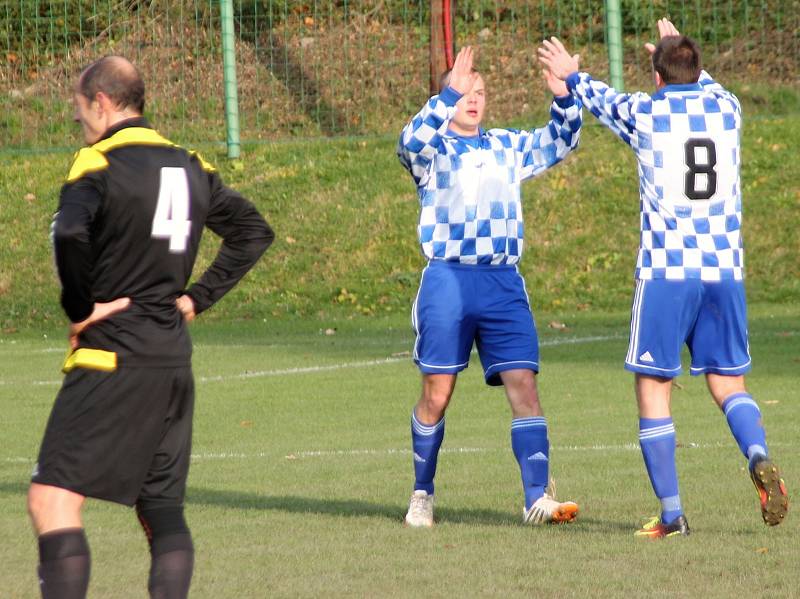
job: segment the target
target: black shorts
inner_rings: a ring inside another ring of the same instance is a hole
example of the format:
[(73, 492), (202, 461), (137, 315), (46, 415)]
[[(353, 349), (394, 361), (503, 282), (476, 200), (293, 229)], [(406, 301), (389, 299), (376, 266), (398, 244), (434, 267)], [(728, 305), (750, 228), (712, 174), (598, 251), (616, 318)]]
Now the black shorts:
[(164, 368), (122, 368), (109, 372), (77, 368), (66, 375), (47, 424), (32, 482), (59, 487), (87, 496), (132, 506), (140, 499), (168, 504), (183, 503), (190, 459), (194, 394), (194, 385), (191, 366)]

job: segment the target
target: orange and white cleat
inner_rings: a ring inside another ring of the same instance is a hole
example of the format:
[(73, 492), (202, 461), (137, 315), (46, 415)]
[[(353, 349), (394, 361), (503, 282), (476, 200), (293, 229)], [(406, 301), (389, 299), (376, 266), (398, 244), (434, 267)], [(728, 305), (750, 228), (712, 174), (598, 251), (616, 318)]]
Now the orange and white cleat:
[(576, 519), (579, 509), (578, 505), (573, 502), (558, 502), (549, 495), (545, 494), (534, 502), (532, 506), (528, 509), (523, 509), (523, 523), (535, 525), (549, 523), (560, 524), (574, 521)]
[(785, 484), (776, 465), (766, 457), (755, 462), (750, 470), (750, 476), (758, 492), (763, 520), (769, 526), (775, 526), (783, 522), (788, 512), (789, 500)]

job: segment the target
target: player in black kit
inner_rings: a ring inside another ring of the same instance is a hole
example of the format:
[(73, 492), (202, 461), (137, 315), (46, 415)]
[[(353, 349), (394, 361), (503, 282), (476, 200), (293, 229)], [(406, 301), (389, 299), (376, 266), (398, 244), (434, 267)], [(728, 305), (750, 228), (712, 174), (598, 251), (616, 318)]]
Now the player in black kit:
[[(109, 56), (92, 63), (81, 74), (74, 92), (75, 120), (81, 124), (86, 144), (76, 155), (61, 194), (52, 229), (55, 258), (62, 286), (61, 303), (71, 322), (69, 336), (72, 350), (63, 367), (66, 375), (48, 421), (28, 496), (28, 507), (39, 544), (39, 578), (43, 597), (66, 599), (86, 596), (90, 572), (90, 553), (80, 517), (86, 496), (134, 506), (148, 540), (152, 558), (148, 588), (152, 598), (186, 597), (193, 569), (193, 542), (182, 511), (190, 457), (194, 388), (191, 366), (191, 341), (185, 324), (217, 301), (247, 273), (274, 239), (273, 231), (251, 203), (224, 185), (215, 170), (201, 158), (158, 135), (143, 117), (144, 85), (135, 67), (123, 57)], [(212, 265), (187, 289), (204, 226), (222, 237), (223, 243)]]

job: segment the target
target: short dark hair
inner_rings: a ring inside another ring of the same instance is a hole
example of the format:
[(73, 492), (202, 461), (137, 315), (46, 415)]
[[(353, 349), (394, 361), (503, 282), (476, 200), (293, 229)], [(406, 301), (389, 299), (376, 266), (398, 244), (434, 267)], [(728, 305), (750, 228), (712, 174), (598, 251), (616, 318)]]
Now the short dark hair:
[[(450, 80), (450, 76), (452, 72), (452, 68), (447, 70), (440, 75), (439, 82), (439, 92), (443, 91), (448, 85)], [(472, 67), (471, 72), (480, 75), (480, 72), (476, 69)]]
[(103, 92), (113, 101), (116, 107), (121, 109), (132, 108), (141, 114), (144, 110), (145, 98), (145, 92), (144, 83), (137, 69), (125, 58), (118, 56), (106, 56), (93, 62), (82, 71), (76, 90), (88, 99), (93, 100), (98, 92)]
[(656, 48), (652, 58), (654, 68), (666, 84), (683, 84), (696, 83), (699, 79), (701, 71), (700, 49), (695, 41), (687, 36), (677, 35), (662, 38)]

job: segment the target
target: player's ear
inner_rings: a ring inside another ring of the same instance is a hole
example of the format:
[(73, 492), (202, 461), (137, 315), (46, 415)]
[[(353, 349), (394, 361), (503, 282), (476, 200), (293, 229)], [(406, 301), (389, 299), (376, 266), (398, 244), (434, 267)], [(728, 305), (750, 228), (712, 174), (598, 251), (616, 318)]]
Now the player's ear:
[(655, 86), (657, 90), (660, 89), (665, 86), (665, 84), (659, 72), (654, 69), (653, 74), (654, 72), (654, 78)]
[(98, 113), (109, 112), (113, 107), (113, 101), (104, 92), (100, 91), (96, 93), (94, 100), (96, 101), (98, 109)]

